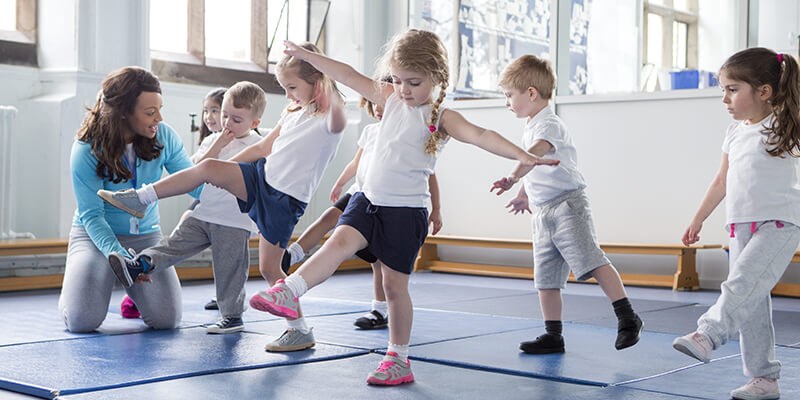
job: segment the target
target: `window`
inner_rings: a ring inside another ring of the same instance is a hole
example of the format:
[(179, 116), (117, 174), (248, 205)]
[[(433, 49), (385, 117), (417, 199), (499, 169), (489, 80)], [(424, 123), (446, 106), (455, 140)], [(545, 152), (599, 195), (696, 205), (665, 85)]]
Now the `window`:
[(283, 93), (270, 71), (270, 66), (282, 58), (283, 40), (310, 41), (319, 45), (330, 1), (318, 0), (252, 0), (248, 1), (198, 0), (170, 0), (150, 3), (150, 34), (152, 69), (162, 80), (228, 86), (237, 81), (248, 80), (258, 84), (267, 92)]
[(677, 69), (697, 68), (698, 32), (697, 0), (647, 0), (644, 5), (644, 45), (645, 63), (653, 65), (658, 68)]
[(0, 0), (0, 63), (7, 64), (37, 66), (36, 41), (36, 0)]

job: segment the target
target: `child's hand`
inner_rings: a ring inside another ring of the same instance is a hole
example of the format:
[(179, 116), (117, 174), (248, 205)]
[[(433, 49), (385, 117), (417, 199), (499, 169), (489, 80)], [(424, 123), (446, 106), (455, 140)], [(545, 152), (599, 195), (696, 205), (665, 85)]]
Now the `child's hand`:
[(141, 273), (135, 278), (135, 283), (142, 283), (146, 282), (148, 283), (152, 283), (152, 278), (150, 274)]
[(217, 141), (221, 147), (223, 147), (232, 142), (235, 137), (235, 135), (230, 129), (226, 128), (224, 128), (217, 140)]
[(293, 42), (285, 39), (284, 44), (285, 47), (284, 52), (286, 55), (303, 59), (303, 54), (306, 50)]
[(692, 222), (685, 232), (682, 238), (682, 243), (687, 246), (688, 246), (697, 242), (700, 240), (699, 234), (702, 228), (702, 223)]
[(339, 199), (341, 195), (342, 190), (342, 186), (338, 185), (334, 185), (334, 186), (331, 191), (330, 196), (331, 203), (336, 203)]
[(498, 196), (507, 191), (511, 189), (513, 185), (520, 180), (512, 176), (508, 176), (510, 177), (505, 177), (498, 180), (493, 183), (492, 188), (490, 188), (490, 192), (492, 192), (496, 189), (499, 189), (497, 193)]
[(432, 230), (430, 234), (435, 235), (441, 230), (443, 223), (441, 214), (439, 210), (432, 210), (429, 216), (429, 225), (432, 224)]
[(529, 207), (528, 200), (525, 196), (517, 196), (508, 203), (505, 207), (509, 209), (509, 213), (514, 213), (514, 215), (521, 213), (526, 213), (524, 212), (532, 213)]

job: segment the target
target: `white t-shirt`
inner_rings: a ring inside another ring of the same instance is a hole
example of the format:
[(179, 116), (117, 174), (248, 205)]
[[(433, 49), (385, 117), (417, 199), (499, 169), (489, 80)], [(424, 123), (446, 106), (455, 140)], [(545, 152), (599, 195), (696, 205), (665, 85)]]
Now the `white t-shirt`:
[(303, 202), (308, 203), (319, 184), (325, 169), (334, 157), (342, 138), (341, 133), (333, 133), (328, 130), (327, 120), (329, 114), (314, 116), (305, 108), (295, 112), (286, 112), (281, 118), (278, 123), (281, 127), (280, 133), (273, 144), (271, 153), (267, 158), (264, 168), (267, 183), (274, 188)]
[[(362, 190), (368, 199), (375, 205), (397, 207), (425, 207), (429, 202), (430, 195), (428, 185), (428, 178), (433, 173), (438, 154), (430, 155), (425, 152), (425, 143), (430, 134), (428, 127), (431, 105), (412, 107), (405, 105), (393, 92), (386, 101), (383, 117), (375, 142), (369, 166), (364, 177)], [(440, 106), (440, 115), (444, 112), (444, 108)]]
[(726, 181), (726, 201), (727, 223), (739, 223), (775, 220), (785, 221), (800, 226), (800, 184), (798, 180), (798, 168), (800, 164), (799, 159), (786, 154), (782, 157), (773, 157), (766, 152), (765, 136), (761, 131), (772, 123), (772, 115), (756, 124), (750, 125), (743, 121), (732, 124), (728, 129), (722, 148), (723, 152), (728, 154), (729, 166)]
[(526, 123), (523, 134), (523, 148), (528, 151), (537, 140), (544, 140), (551, 144), (552, 148), (546, 157), (560, 160), (559, 165), (554, 167), (544, 166), (539, 166), (523, 177), (523, 184), (531, 205), (540, 205), (566, 192), (585, 188), (586, 184), (584, 178), (577, 168), (577, 152), (562, 120), (547, 106), (538, 113)]
[(364, 127), (357, 143), (359, 147), (362, 151), (361, 155), (355, 176), (355, 181), (346, 192), (351, 195), (361, 190), (366, 172), (369, 165), (371, 153), (373, 150), (376, 136), (380, 129), (379, 124), (381, 123), (373, 123)]
[[(192, 212), (191, 216), (195, 218), (206, 222), (248, 230), (252, 232), (257, 232), (256, 226), (246, 213), (240, 212), (236, 197), (225, 190), (210, 184), (205, 184), (199, 198), (199, 203)], [(227, 160), (234, 156), (247, 147), (259, 141), (261, 137), (251, 130), (248, 135), (242, 138), (236, 138), (220, 150), (218, 159)], [(218, 132), (210, 135), (203, 140), (196, 153), (201, 153), (207, 151), (219, 137), (222, 133)]]

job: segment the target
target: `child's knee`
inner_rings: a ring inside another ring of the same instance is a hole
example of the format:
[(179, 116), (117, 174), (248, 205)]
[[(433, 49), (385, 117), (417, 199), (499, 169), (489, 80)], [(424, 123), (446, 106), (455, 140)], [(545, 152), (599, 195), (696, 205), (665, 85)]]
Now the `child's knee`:
[(67, 330), (74, 333), (85, 333), (94, 331), (99, 328), (106, 316), (106, 313), (93, 313), (83, 310), (73, 311), (67, 308), (63, 308), (60, 312), (65, 324)]

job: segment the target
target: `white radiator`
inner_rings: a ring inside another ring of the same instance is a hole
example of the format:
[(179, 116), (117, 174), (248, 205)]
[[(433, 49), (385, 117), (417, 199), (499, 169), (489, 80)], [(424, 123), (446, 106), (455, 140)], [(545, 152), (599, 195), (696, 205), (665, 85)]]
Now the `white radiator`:
[(14, 197), (12, 196), (13, 186), (13, 140), (15, 133), (15, 124), (17, 112), (17, 108), (10, 106), (0, 106), (0, 239), (11, 239), (23, 237), (28, 238), (34, 238), (33, 234), (29, 233), (17, 233), (12, 230), (14, 228), (16, 213)]

